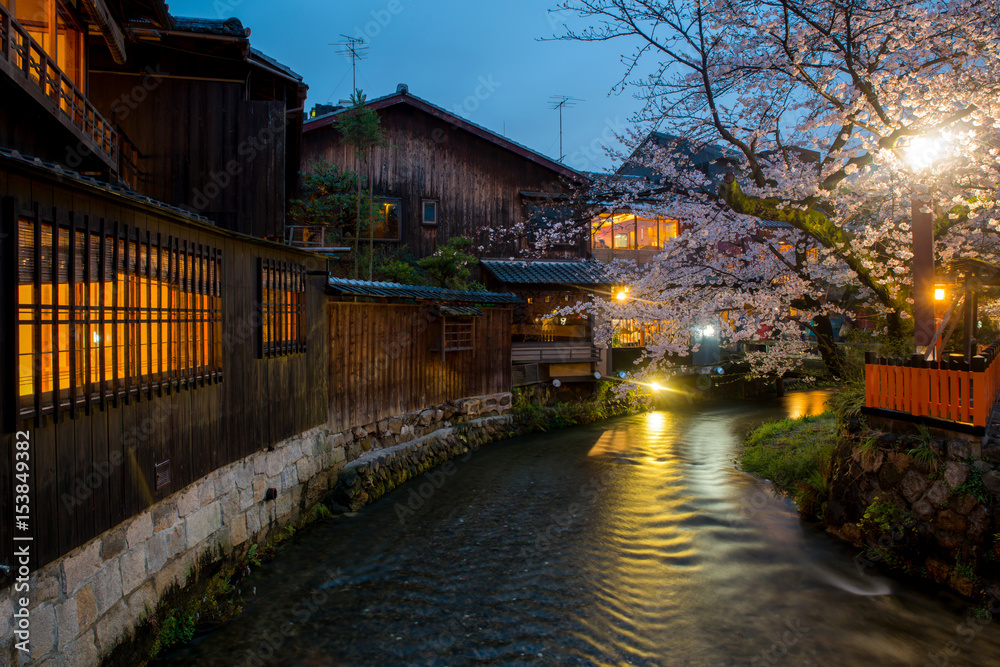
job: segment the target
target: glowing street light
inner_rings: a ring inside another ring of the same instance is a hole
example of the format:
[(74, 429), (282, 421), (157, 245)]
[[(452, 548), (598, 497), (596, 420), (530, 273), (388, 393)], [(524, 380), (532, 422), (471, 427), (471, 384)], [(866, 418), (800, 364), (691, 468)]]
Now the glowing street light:
[(945, 288), (941, 287), (937, 287), (934, 291), (934, 297), (935, 301), (944, 301), (946, 297), (946, 292)]
[(616, 295), (616, 299), (623, 302), (628, 298), (629, 294), (629, 287), (625, 287), (618, 291)]
[(707, 337), (711, 337), (715, 335), (715, 328), (711, 325), (707, 325), (703, 331), (703, 335)]
[[(911, 199), (912, 269), (914, 313), (914, 342), (917, 353), (925, 353), (926, 349), (933, 337), (936, 327), (932, 295), (936, 296), (934, 282), (934, 254), (933, 219), (928, 198), (914, 195)], [(907, 161), (913, 170), (920, 171), (928, 169), (946, 148), (945, 137), (932, 135), (913, 137), (905, 149)]]

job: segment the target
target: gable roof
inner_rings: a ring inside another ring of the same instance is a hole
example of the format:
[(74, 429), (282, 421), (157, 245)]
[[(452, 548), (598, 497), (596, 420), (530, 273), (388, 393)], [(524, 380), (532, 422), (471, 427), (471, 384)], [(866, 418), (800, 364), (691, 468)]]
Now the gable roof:
[[(390, 95), (368, 101), (365, 108), (378, 110), (401, 104), (410, 106), (492, 143), (551, 170), (571, 180), (581, 183), (591, 180), (586, 175), (520, 144), (499, 135), (481, 126), (466, 120), (444, 109), (411, 94), (405, 89)], [(306, 121), (303, 126), (303, 133), (333, 125), (340, 114), (344, 113), (348, 109), (339, 109), (332, 112)]]
[(596, 261), (552, 260), (491, 260), (483, 259), (481, 265), (501, 282), (515, 284), (559, 284), (582, 285), (606, 285), (612, 282), (605, 265)]

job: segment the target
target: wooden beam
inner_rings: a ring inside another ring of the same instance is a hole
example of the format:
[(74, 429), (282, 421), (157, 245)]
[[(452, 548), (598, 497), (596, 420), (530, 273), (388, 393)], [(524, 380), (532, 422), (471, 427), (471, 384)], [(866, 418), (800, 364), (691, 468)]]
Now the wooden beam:
[(82, 0), (82, 3), (103, 35), (112, 57), (117, 64), (124, 64), (127, 58), (123, 33), (107, 7), (105, 0)]

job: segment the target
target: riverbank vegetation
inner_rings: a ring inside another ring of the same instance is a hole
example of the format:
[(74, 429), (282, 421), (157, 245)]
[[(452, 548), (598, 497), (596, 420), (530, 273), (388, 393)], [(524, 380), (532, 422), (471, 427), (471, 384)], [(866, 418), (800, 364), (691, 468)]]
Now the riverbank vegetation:
[(828, 480), (836, 443), (837, 419), (833, 412), (827, 411), (820, 415), (767, 423), (754, 430), (747, 436), (744, 448), (737, 461), (740, 468), (748, 473), (771, 481), (777, 490), (793, 498), (804, 516), (820, 519), (828, 489)]
[(592, 396), (559, 401), (547, 394), (548, 388), (542, 391), (534, 387), (515, 388), (513, 392), (512, 413), (515, 419), (518, 435), (584, 424), (637, 413), (648, 407), (647, 397), (636, 389), (626, 392), (620, 392), (617, 386), (609, 382), (600, 382), (595, 385)]

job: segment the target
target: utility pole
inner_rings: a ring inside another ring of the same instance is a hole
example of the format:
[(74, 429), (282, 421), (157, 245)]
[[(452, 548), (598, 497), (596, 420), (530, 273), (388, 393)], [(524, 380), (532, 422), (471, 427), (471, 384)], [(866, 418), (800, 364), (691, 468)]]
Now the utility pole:
[(558, 110), (559, 116), (559, 156), (558, 161), (562, 161), (564, 157), (563, 150), (563, 131), (562, 112), (564, 108), (573, 108), (577, 103), (585, 100), (562, 95), (553, 95), (549, 101), (550, 109)]

